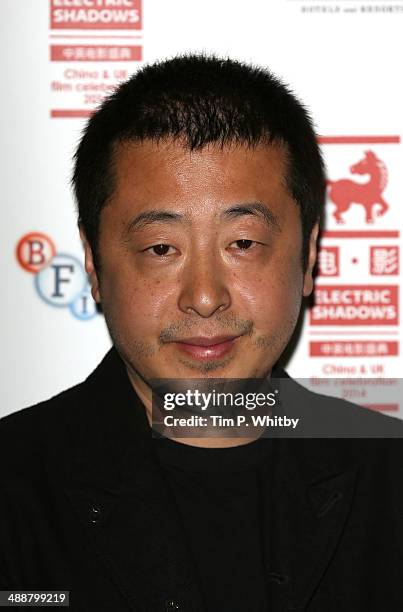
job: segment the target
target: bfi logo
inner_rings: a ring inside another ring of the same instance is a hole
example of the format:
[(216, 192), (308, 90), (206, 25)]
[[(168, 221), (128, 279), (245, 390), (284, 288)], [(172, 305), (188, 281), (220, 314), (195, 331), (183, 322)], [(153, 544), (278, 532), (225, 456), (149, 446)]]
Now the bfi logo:
[(53, 240), (48, 236), (40, 232), (31, 232), (23, 236), (18, 242), (16, 248), (16, 258), (22, 269), (33, 275), (35, 288), (38, 295), (45, 303), (51, 306), (68, 308), (72, 315), (78, 319), (84, 321), (91, 319), (97, 315), (96, 304), (92, 298), (86, 274), (80, 261), (73, 255), (57, 252)]

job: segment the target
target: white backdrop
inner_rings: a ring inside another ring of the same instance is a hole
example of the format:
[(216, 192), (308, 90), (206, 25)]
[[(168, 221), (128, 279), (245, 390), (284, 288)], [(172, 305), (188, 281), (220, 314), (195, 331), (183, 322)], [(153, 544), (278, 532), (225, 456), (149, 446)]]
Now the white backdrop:
[[(0, 115), (2, 147), (1, 180), (2, 192), (1, 259), (3, 272), (1, 393), (0, 416), (41, 400), (84, 379), (111, 346), (102, 316), (95, 316), (87, 295), (79, 295), (72, 306), (73, 291), (82, 291), (85, 282), (79, 262), (83, 260), (69, 184), (72, 154), (89, 110), (111, 86), (146, 62), (187, 51), (212, 51), (269, 67), (291, 85), (313, 113), (329, 168), (329, 178), (335, 182), (343, 180), (358, 193), (338, 224), (335, 215), (346, 192), (346, 183), (338, 183), (328, 198), (328, 233), (324, 239), (315, 313), (305, 323), (299, 346), (287, 370), (296, 377), (375, 376), (399, 377), (402, 363), (399, 351), (400, 256), (402, 147), (401, 143), (403, 99), (400, 70), (402, 52), (403, 0), (263, 0), (203, 0), (29, 0), (1, 0), (1, 37), (2, 94)], [(59, 278), (62, 298), (51, 294), (49, 270), (39, 265), (51, 256), (53, 245), (62, 266)], [(359, 193), (371, 203), (368, 221)], [(375, 407), (392, 412), (395, 407), (389, 403)], [(31, 235), (38, 232), (51, 239)]]

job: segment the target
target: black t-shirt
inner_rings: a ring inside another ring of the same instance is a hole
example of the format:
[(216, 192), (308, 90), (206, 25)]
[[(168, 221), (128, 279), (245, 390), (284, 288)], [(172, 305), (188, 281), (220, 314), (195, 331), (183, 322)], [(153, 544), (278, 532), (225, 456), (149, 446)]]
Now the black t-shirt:
[(267, 612), (266, 586), (262, 540), (262, 531), (264, 510), (261, 498), (261, 487), (262, 469), (270, 460), (270, 439), (264, 438), (240, 446), (228, 448), (203, 448), (191, 446), (162, 437), (153, 440), (158, 458), (174, 495), (197, 572), (207, 612), (246, 612)]

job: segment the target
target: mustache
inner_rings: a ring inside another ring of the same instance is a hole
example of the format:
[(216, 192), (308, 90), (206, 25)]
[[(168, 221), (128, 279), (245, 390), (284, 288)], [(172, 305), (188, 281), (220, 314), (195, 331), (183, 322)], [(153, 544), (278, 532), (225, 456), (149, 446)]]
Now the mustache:
[(215, 336), (227, 334), (236, 336), (241, 335), (251, 335), (253, 328), (253, 321), (246, 319), (239, 319), (230, 315), (217, 315), (213, 322), (210, 323), (211, 327), (201, 329), (201, 322), (186, 320), (179, 322), (170, 324), (160, 332), (158, 339), (159, 343), (163, 344), (175, 341), (179, 341), (187, 335), (200, 336)]

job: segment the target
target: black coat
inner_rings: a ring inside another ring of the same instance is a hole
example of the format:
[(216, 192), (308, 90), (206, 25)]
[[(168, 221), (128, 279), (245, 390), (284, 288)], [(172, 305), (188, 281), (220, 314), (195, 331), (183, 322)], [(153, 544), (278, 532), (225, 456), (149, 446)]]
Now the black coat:
[[(70, 608), (79, 611), (203, 611), (201, 596), (171, 496), (151, 449), (150, 429), (142, 405), (131, 387), (122, 362), (113, 348), (85, 382), (50, 400), (7, 416), (0, 421), (0, 589), (70, 590)], [(345, 439), (274, 439), (274, 464), (269, 468), (265, 496), (268, 512), (264, 543), (270, 611), (350, 612), (403, 611), (403, 442), (399, 439)], [(324, 422), (331, 422), (336, 410), (349, 412), (352, 406), (340, 400), (332, 400), (305, 392), (307, 410), (320, 415)], [(392, 427), (402, 436), (401, 422), (362, 410), (360, 418), (376, 427)], [(223, 601), (221, 612), (230, 612)]]

